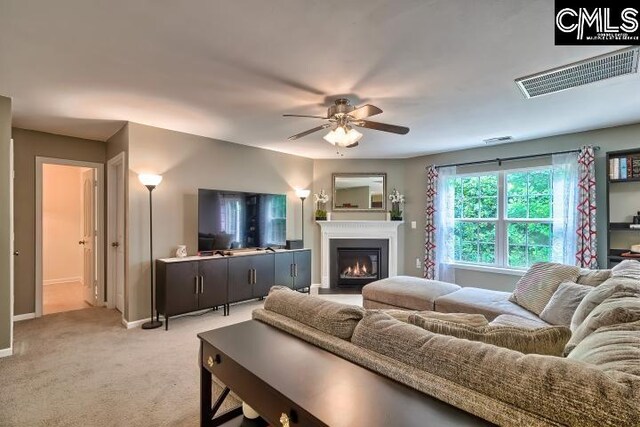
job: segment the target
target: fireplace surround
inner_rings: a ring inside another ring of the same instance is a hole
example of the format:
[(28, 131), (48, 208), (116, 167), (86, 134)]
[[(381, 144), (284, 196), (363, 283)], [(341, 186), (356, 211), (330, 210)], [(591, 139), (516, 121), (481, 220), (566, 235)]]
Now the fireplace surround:
[(400, 221), (371, 220), (333, 220), (329, 221), (316, 221), (321, 229), (321, 241), (320, 260), (321, 284), (323, 288), (330, 288), (330, 242), (335, 240), (356, 239), (379, 239), (388, 241), (388, 277), (393, 277), (397, 275), (398, 267), (398, 228), (404, 223)]

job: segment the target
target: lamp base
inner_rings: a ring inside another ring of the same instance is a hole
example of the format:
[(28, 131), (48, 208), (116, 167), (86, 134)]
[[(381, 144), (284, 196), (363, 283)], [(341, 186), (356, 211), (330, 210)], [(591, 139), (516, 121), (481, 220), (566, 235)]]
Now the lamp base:
[(151, 320), (151, 321), (143, 323), (141, 327), (143, 328), (141, 329), (155, 329), (162, 326), (163, 323), (160, 321), (155, 320)]

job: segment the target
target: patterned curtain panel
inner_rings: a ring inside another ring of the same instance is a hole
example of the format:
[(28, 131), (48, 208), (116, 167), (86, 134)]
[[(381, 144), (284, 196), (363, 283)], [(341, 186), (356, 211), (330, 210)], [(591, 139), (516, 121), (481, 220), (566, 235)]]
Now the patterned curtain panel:
[(436, 279), (436, 245), (435, 204), (437, 189), (438, 170), (433, 164), (427, 168), (426, 206), (425, 209), (426, 222), (425, 233), (425, 241), (424, 274), (424, 278), (429, 279)]
[(577, 245), (576, 260), (578, 266), (594, 269), (598, 267), (597, 260), (596, 212), (596, 192), (595, 169), (595, 156), (593, 146), (584, 146), (581, 150), (578, 156), (579, 171), (578, 192), (578, 201), (577, 212), (578, 210)]

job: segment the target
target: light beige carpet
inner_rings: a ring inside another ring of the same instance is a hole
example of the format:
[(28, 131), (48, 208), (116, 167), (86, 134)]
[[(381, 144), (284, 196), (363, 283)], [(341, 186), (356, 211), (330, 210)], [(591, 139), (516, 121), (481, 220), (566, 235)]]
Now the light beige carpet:
[[(199, 426), (199, 377), (197, 333), (250, 319), (252, 310), (262, 306), (262, 302), (254, 301), (231, 307), (231, 315), (223, 318), (222, 311), (210, 312), (198, 317), (172, 318), (169, 331), (136, 329), (126, 330), (121, 325), (118, 311), (101, 308), (93, 308), (49, 315), (41, 318), (15, 323), (14, 356), (0, 359), (0, 426)], [(361, 295), (322, 295), (323, 298), (361, 305)]]

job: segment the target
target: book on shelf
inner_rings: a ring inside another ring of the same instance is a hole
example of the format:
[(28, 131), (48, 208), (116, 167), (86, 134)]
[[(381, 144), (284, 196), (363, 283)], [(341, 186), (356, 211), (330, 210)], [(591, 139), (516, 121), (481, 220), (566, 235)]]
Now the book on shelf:
[(640, 153), (637, 155), (632, 155), (620, 157), (614, 157), (609, 159), (609, 178), (612, 180), (625, 180), (633, 178), (640, 178)]

